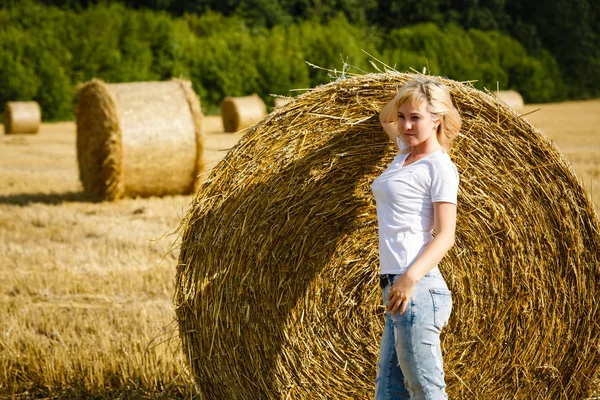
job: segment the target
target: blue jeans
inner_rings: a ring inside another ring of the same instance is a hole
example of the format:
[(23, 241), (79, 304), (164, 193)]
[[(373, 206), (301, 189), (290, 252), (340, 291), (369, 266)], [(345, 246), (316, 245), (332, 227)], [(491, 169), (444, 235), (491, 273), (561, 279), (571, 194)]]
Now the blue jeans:
[[(440, 342), (440, 333), (443, 327), (447, 325), (452, 306), (451, 294), (437, 266), (417, 283), (412, 298), (403, 315), (397, 312), (393, 315), (386, 311), (385, 324), (381, 342), (377, 373), (375, 392), (375, 400), (410, 399), (425, 399), (432, 400), (447, 399)], [(383, 290), (383, 301), (387, 310), (390, 283)], [(394, 281), (400, 276), (396, 275)]]

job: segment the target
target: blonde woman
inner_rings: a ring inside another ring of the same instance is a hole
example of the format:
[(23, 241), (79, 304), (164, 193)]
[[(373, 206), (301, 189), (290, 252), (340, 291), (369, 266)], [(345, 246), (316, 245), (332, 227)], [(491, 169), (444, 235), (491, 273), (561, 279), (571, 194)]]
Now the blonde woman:
[(454, 243), (457, 210), (458, 172), (447, 153), (452, 140), (460, 130), (461, 120), (458, 112), (453, 105), (448, 88), (432, 77), (416, 76), (405, 84), (380, 113), (380, 121), (390, 140), (398, 146), (398, 154), (388, 167), (372, 184), (377, 210), (379, 239), (380, 279), (386, 311), (385, 325), (382, 337), (376, 378), (375, 399), (447, 399), (440, 342), (440, 332), (447, 323), (451, 312), (452, 302), (451, 294), (437, 265)]

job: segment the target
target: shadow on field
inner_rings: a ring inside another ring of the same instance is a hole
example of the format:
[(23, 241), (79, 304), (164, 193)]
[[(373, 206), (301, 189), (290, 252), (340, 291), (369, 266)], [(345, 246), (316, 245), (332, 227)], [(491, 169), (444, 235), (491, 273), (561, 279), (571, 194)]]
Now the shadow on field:
[(0, 195), (0, 204), (27, 206), (33, 203), (37, 203), (53, 205), (57, 205), (66, 202), (93, 202), (85, 194), (82, 190), (77, 192), (53, 193), (27, 193), (8, 195)]

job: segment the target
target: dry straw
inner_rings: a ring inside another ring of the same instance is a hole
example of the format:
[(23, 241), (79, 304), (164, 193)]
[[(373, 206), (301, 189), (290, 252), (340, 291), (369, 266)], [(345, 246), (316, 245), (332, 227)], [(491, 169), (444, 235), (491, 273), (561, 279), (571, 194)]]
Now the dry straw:
[(203, 139), (201, 133), (202, 112), (199, 101), (191, 86), (191, 82), (176, 79), (164, 82), (147, 82), (107, 84), (100, 80), (94, 79), (80, 87), (77, 108), (77, 152), (80, 176), (86, 194), (93, 198), (103, 200), (113, 200), (123, 197), (141, 197), (193, 193), (199, 185), (199, 176), (203, 167)]
[(3, 115), (4, 130), (6, 134), (37, 133), (39, 132), (41, 121), (41, 110), (39, 104), (34, 101), (30, 101), (26, 102), (6, 102)]
[(522, 96), (517, 91), (511, 90), (506, 91), (496, 91), (492, 92), (492, 94), (509, 106), (512, 109), (517, 111), (523, 109), (524, 103)]
[[(397, 153), (380, 126), (376, 115), (410, 75), (391, 72), (353, 77), (319, 87), (274, 112), (247, 133), (212, 172), (199, 191), (182, 226), (182, 246), (177, 270), (174, 300), (183, 348), (203, 399), (350, 399), (371, 398), (384, 311), (378, 281), (377, 220), (371, 184)], [(564, 157), (538, 130), (492, 96), (445, 78), (465, 123), (451, 155), (461, 174), (456, 244), (440, 265), (455, 298), (449, 327), (442, 336), (449, 396), (454, 399), (580, 399), (588, 395), (600, 369), (599, 339), (600, 303), (600, 223), (590, 200)]]
[(253, 125), (263, 119), (266, 115), (266, 106), (261, 98), (258, 95), (254, 94), (250, 96), (240, 97), (226, 97), (221, 104), (221, 115), (225, 132), (236, 132)]

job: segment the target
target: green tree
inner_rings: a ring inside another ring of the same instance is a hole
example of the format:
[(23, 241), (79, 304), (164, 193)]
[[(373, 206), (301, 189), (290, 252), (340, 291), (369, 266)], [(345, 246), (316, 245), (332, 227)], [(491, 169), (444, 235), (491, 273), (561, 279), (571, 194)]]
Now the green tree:
[(36, 74), (34, 38), (29, 34), (18, 28), (13, 26), (9, 26), (0, 29), (0, 103), (2, 105), (8, 101), (23, 100), (32, 100), (35, 95), (42, 84)]
[(543, 46), (556, 58), (563, 77), (568, 84), (568, 94), (573, 97), (591, 97), (600, 96), (600, 6), (597, 1), (589, 0), (550, 0), (542, 3), (530, 0), (525, 0), (521, 2), (510, 2), (522, 24), (530, 24), (536, 27), (536, 33)]
[(548, 52), (542, 53), (540, 57), (531, 57), (519, 42), (497, 31), (484, 31), (473, 29), (467, 31), (456, 25), (450, 23), (443, 28), (431, 23), (392, 30), (383, 43), (381, 58), (389, 64), (398, 65), (400, 70), (416, 69), (420, 71), (425, 67), (430, 73), (442, 75), (460, 81), (477, 81), (473, 84), (481, 89), (495, 90), (498, 85), (502, 90), (513, 89), (519, 90), (526, 100), (540, 102), (564, 99), (564, 85), (555, 60)]

